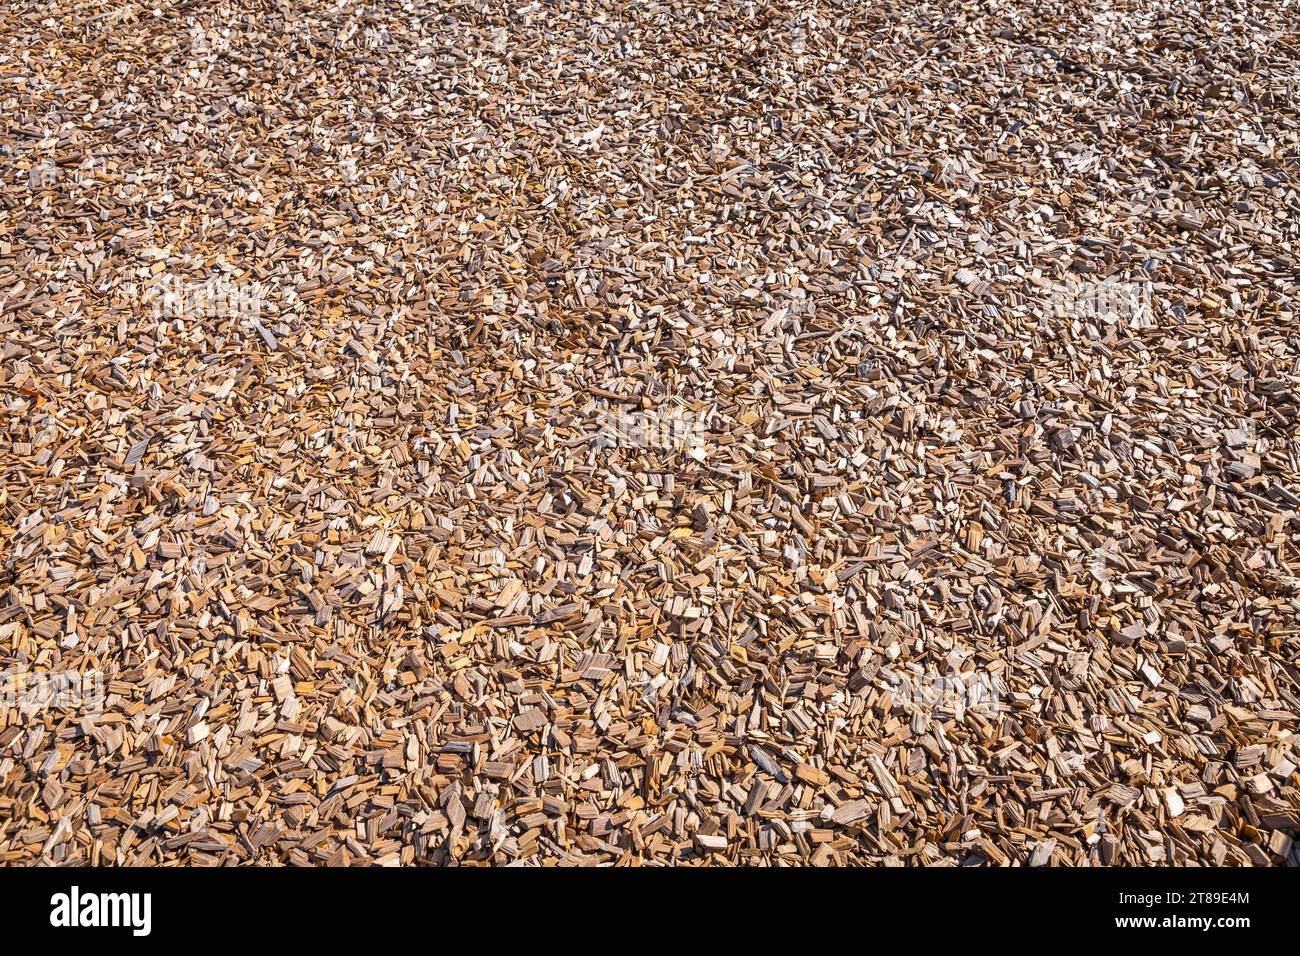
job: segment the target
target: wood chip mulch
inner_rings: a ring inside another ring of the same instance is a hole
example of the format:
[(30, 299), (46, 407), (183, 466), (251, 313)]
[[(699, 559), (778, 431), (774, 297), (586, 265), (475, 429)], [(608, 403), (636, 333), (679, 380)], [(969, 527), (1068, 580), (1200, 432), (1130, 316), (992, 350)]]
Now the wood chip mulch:
[[(1300, 441), (1300, 328), (1297, 323), (1300, 36), (1285, 4), (997, 0), (943, 2), (169, 2), (6, 3), (0, 69), (4, 174), (0, 203), (0, 668), (0, 861), (11, 864), (1279, 865), (1300, 862)], [(57, 673), (81, 677), (82, 698), (34, 706), (29, 689)]]

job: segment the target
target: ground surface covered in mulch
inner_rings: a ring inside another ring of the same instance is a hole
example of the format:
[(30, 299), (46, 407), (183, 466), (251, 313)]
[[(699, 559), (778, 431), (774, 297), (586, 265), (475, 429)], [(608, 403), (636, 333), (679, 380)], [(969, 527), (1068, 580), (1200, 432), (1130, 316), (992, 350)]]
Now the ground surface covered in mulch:
[(15, 864), (499, 864), (1278, 865), (1298, 861), (1300, 334), (1296, 319), (1300, 58), (1294, 10), (1265, 3), (956, 2), (102, 3), (61, 0), (0, 9), (0, 403), (0, 861)]

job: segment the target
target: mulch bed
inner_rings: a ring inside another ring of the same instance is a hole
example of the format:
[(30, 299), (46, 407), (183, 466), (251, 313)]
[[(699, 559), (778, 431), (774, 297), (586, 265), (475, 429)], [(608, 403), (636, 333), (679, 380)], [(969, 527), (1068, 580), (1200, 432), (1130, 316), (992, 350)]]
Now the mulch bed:
[[(0, 860), (9, 864), (1278, 865), (1299, 861), (1300, 335), (1296, 313), (1300, 57), (1294, 14), (1278, 5), (1074, 2), (573, 3), (57, 2), (1, 12), (4, 180), (0, 198), (0, 669)], [(57, 674), (75, 693), (36, 699)]]

